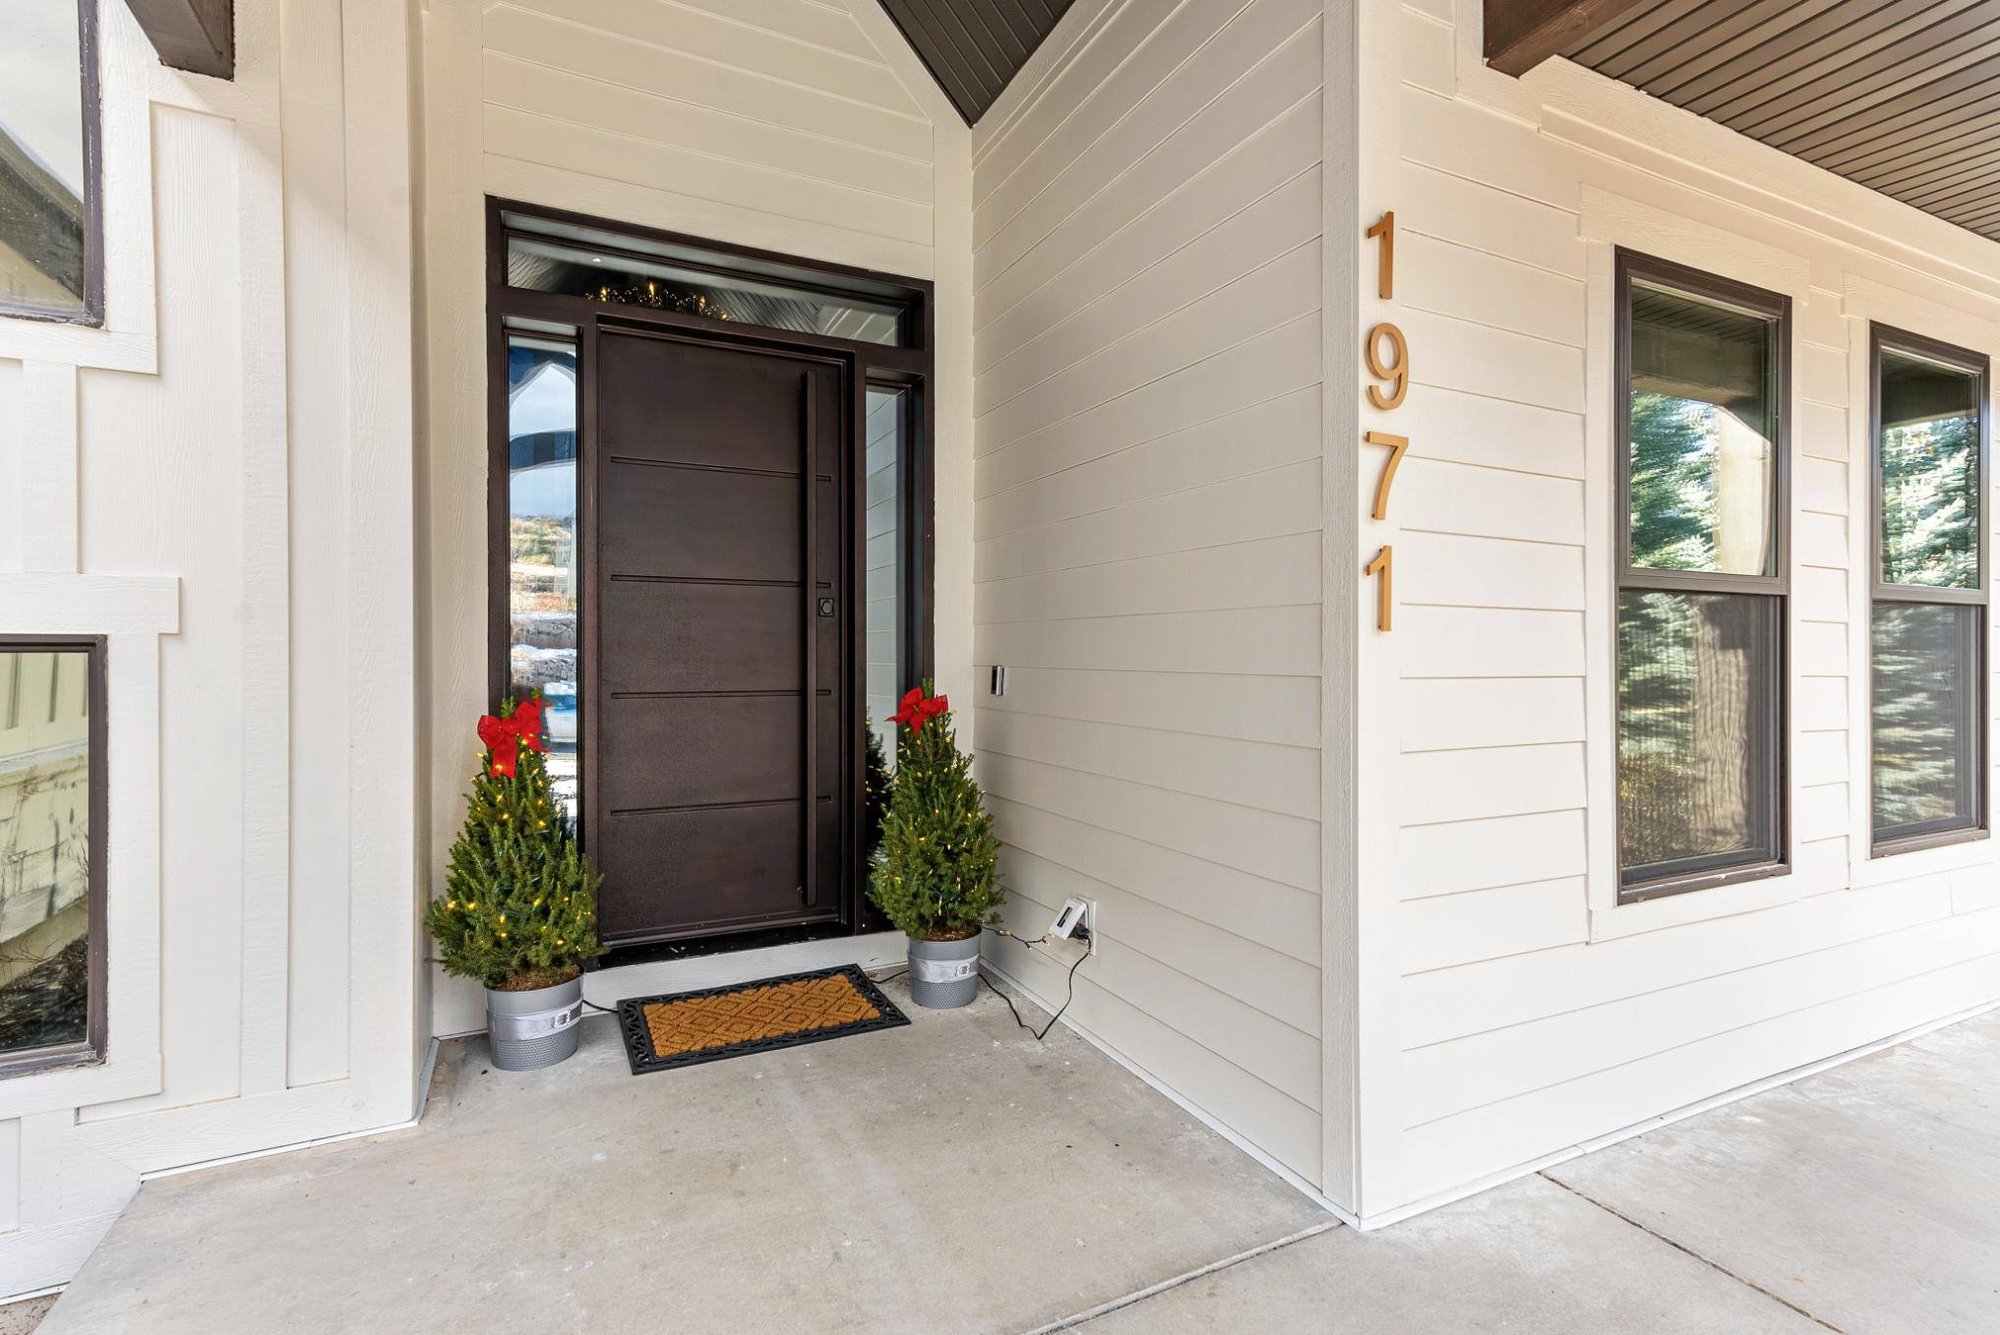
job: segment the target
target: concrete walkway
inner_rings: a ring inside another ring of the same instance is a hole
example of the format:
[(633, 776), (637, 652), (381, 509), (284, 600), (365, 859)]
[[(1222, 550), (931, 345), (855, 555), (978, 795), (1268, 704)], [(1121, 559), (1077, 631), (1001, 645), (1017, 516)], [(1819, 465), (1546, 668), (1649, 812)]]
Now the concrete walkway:
[(1537, 1335), (1673, 1332), (1993, 1332), (2000, 1322), (2000, 1012), (1645, 1136), (1400, 1225), (1363, 1235), (1335, 1226), (1301, 1196), (1094, 1050), (1060, 1030), (1037, 1046), (986, 992), (966, 1012), (914, 1012), (911, 1028), (632, 1079), (606, 1019), (591, 1022), (584, 1053), (558, 1071), (523, 1077), (491, 1072), (478, 1041), (447, 1048), (424, 1124), (414, 1131), (149, 1183), (43, 1324), (42, 1335), (215, 1335), (328, 1332), (1017, 1332), (1064, 1327), (1090, 1333), (1524, 1331)]
[(1088, 1335), (1230, 1331), (1285, 1333), (1522, 1331), (1540, 1335), (1798, 1332), (1808, 1335), (1989, 1335), (2000, 1330), (2000, 1011), (1616, 1145), (1472, 1199), (1366, 1235), (1342, 1229), (1224, 1269), (1086, 1324)]

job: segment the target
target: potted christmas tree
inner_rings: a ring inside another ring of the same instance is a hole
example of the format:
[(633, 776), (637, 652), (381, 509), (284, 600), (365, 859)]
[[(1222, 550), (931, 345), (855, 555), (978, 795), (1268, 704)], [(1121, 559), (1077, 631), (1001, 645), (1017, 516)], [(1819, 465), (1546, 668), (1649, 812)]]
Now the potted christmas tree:
[(957, 747), (947, 698), (920, 687), (907, 693), (892, 720), (900, 725), (892, 795), (883, 819), (871, 880), (871, 897), (893, 924), (909, 937), (908, 960), (912, 1001), (927, 1007), (942, 1008), (968, 1005), (976, 989), (980, 931), (1005, 901), (997, 870), (998, 843), (967, 758)]
[(581, 966), (602, 951), (595, 934), (595, 902), (599, 880), (583, 857), (569, 814), (553, 797), (542, 741), (542, 707), (539, 698), (515, 703), (503, 700), (500, 714), (481, 717), (478, 732), (486, 751), (469, 797), (465, 823), (450, 852), (445, 898), (431, 902), (426, 922), (447, 973), (479, 980), (485, 988), (489, 1041), (494, 1065), (501, 1070), (532, 1070), (556, 1064), (576, 1051), (582, 1008)]

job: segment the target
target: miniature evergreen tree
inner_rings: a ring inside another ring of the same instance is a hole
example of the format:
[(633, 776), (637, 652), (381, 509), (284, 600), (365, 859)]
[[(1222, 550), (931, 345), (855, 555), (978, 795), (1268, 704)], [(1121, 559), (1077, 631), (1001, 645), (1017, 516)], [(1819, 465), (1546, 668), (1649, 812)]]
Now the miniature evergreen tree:
[(1005, 897), (997, 872), (998, 843), (967, 757), (957, 747), (947, 699), (920, 688), (907, 693), (894, 719), (900, 726), (894, 788), (884, 820), (871, 883), (871, 897), (895, 926), (914, 939), (959, 940), (973, 935), (996, 915)]
[(479, 734), (487, 749), (469, 796), (466, 820), (450, 851), (445, 898), (431, 902), (426, 921), (447, 973), (476, 979), (492, 990), (520, 991), (557, 985), (577, 976), (583, 962), (603, 952), (595, 933), (596, 891), (601, 879), (588, 867), (567, 811), (555, 801), (543, 753), (540, 700), (503, 700), (501, 715), (481, 718)]

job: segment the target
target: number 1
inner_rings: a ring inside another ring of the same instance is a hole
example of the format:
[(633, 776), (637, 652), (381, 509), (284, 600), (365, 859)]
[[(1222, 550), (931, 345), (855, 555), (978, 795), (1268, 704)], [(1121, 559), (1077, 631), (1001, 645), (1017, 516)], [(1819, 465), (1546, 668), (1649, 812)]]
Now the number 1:
[(1373, 560), (1364, 569), (1365, 576), (1379, 576), (1378, 591), (1378, 631), (1385, 632), (1391, 631), (1392, 615), (1392, 582), (1393, 550), (1391, 545), (1384, 545)]
[(1380, 299), (1385, 301), (1393, 299), (1394, 251), (1396, 225), (1394, 211), (1386, 211), (1379, 220), (1365, 231), (1366, 238), (1380, 240), (1378, 279), (1378, 294)]

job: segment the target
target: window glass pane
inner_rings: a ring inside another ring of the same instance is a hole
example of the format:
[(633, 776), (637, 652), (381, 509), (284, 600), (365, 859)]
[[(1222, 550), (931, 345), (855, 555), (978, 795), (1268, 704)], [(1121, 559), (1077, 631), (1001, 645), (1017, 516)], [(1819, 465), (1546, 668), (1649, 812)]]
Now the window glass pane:
[(1980, 825), (1978, 786), (1980, 721), (1978, 649), (1983, 608), (1961, 605), (1881, 602), (1873, 609), (1873, 819), (1876, 838), (1891, 838)]
[(1882, 583), (1931, 587), (1978, 588), (1979, 457), (1981, 376), (1969, 371), (1940, 365), (1884, 346), (1881, 353), (1878, 392), (1881, 417)]
[(1775, 574), (1775, 481), (1778, 410), (1773, 384), (1775, 321), (1634, 279), (1631, 284), (1630, 337), (1630, 562), (1633, 567), (1756, 575)]
[(903, 389), (870, 387), (867, 392), (865, 529), (866, 551), (866, 709), (870, 724), (882, 741), (886, 762), (893, 767), (895, 754), (894, 725), (888, 722), (902, 691), (903, 631), (906, 613), (902, 605), (903, 552), (901, 479), (911, 394)]
[(902, 306), (813, 290), (779, 280), (716, 272), (665, 258), (654, 260), (616, 254), (600, 254), (586, 248), (518, 237), (509, 239), (507, 265), (509, 286), (791, 331), (886, 345), (903, 344)]
[(1754, 595), (1721, 595), (1627, 590), (1619, 595), (1617, 704), (1620, 859), (1625, 882), (1776, 860), (1779, 856), (1778, 801), (1774, 741), (1777, 731), (1777, 630), (1780, 599)]
[(88, 187), (80, 14), (76, 0), (0, 0), (0, 145), (0, 311), (75, 317), (86, 312), (86, 191)]
[(549, 770), (554, 790), (575, 818), (578, 814), (578, 668), (580, 577), (576, 539), (578, 387), (574, 344), (516, 335), (509, 342), (510, 685), (517, 698), (539, 688), (545, 700)]
[(0, 1056), (86, 1041), (89, 1036), (89, 938), (91, 930), (91, 852), (90, 655), (81, 649), (0, 651)]

